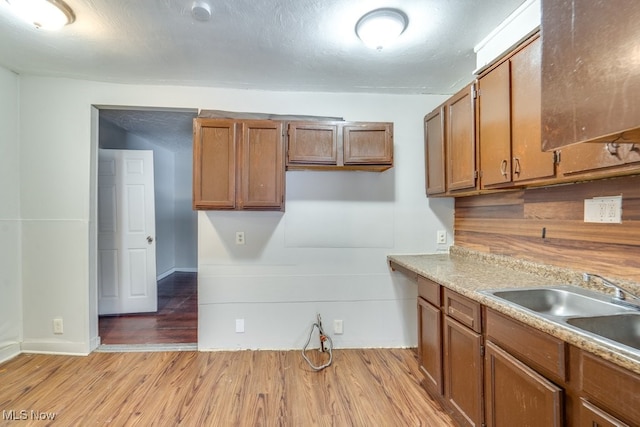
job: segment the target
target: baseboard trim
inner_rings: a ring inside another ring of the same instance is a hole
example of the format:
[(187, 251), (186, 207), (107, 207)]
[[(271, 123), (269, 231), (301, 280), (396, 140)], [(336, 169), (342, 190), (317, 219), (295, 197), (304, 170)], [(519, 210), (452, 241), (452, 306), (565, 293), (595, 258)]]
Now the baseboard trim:
[(157, 281), (161, 280), (177, 272), (188, 272), (197, 273), (197, 268), (190, 268), (186, 267), (188, 268), (173, 268), (157, 276)]
[(56, 342), (33, 341), (29, 342), (22, 342), (21, 347), (22, 353), (47, 354), (66, 355), (81, 356), (85, 356), (89, 354), (87, 343), (81, 342)]
[(17, 356), (21, 353), (20, 343), (17, 342), (10, 344), (0, 348), (0, 363), (7, 361)]
[(177, 351), (198, 351), (197, 344), (195, 343), (184, 343), (182, 344), (104, 344), (98, 347), (94, 352), (116, 353), (117, 352), (154, 352)]

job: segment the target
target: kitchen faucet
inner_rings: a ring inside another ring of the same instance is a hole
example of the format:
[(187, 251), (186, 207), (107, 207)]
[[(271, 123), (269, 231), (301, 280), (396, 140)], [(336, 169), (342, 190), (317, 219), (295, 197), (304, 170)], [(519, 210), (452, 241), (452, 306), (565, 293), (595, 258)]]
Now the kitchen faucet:
[[(640, 310), (640, 297), (603, 277), (599, 275), (595, 274), (587, 273), (583, 273), (583, 281), (588, 282), (592, 278), (596, 278), (600, 279), (603, 285), (614, 289), (614, 295), (612, 298), (612, 302), (619, 305)], [(630, 297), (634, 300), (639, 302), (637, 303), (629, 302), (626, 297)]]

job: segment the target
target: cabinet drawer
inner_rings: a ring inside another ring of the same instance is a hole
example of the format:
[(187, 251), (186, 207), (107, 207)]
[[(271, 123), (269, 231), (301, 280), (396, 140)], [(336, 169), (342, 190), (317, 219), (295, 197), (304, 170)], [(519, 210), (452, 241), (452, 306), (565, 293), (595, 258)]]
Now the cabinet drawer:
[(579, 427), (629, 427), (627, 424), (614, 417), (597, 407), (582, 399), (580, 399), (580, 420)]
[(470, 328), (476, 332), (481, 332), (480, 304), (449, 289), (444, 289), (444, 309), (446, 314), (450, 317), (457, 320), (464, 325)]
[(501, 315), (493, 310), (486, 309), (486, 337), (507, 350), (518, 358), (552, 379), (558, 379), (565, 382), (567, 378), (566, 361), (566, 346), (565, 342), (507, 317)]
[(590, 401), (598, 402), (598, 406), (605, 409), (610, 413), (623, 420), (636, 421), (640, 420), (640, 376), (634, 374), (586, 352), (581, 352), (582, 391)]
[(417, 277), (418, 291), (418, 295), (439, 309), (441, 306), (441, 300), (440, 285), (433, 281), (418, 275)]

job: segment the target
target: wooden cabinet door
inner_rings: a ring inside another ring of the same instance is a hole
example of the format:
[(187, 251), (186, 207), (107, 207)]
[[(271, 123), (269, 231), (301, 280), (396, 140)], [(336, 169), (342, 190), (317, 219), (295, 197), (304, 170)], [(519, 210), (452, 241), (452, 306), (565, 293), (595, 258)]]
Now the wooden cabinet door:
[(481, 184), (484, 187), (505, 183), (511, 181), (511, 163), (510, 86), (510, 61), (505, 61), (478, 80), (478, 111), (480, 158)]
[(421, 370), (429, 387), (441, 395), (443, 394), (442, 369), (442, 318), (440, 309), (432, 305), (422, 298), (418, 297), (418, 356)]
[(554, 152), (543, 152), (541, 146), (541, 42), (539, 36), (511, 58), (511, 134), (512, 156), (512, 178), (514, 182), (525, 181), (555, 176)]
[(640, 144), (622, 144), (616, 145), (601, 143), (582, 143), (563, 148), (561, 151), (560, 169), (563, 175), (568, 176), (579, 174), (584, 175), (598, 176), (622, 170), (637, 171), (640, 166)]
[(288, 145), (287, 160), (288, 164), (318, 164), (337, 165), (338, 157), (338, 124), (331, 122), (291, 122), (289, 125), (288, 136), (289, 134)]
[(579, 427), (628, 427), (630, 426), (594, 405), (583, 399), (580, 399), (579, 423)]
[(446, 126), (447, 183), (447, 187), (449, 191), (455, 190), (474, 189), (476, 185), (476, 153), (475, 118), (474, 85), (469, 85), (455, 95), (445, 104), (446, 114), (445, 122)]
[(445, 128), (444, 119), (445, 115), (443, 106), (425, 117), (424, 125), (425, 127), (425, 173), (426, 195), (444, 194), (446, 190), (445, 159), (445, 141), (444, 132)]
[(371, 164), (393, 164), (393, 131), (391, 123), (351, 123), (347, 122), (342, 126), (344, 150), (344, 165)]
[(563, 426), (563, 390), (491, 342), (487, 342), (485, 356), (485, 382), (486, 426), (528, 426), (532, 427), (543, 426)]
[(235, 193), (236, 189), (236, 123), (231, 120), (209, 119), (194, 119), (194, 152), (193, 175), (193, 209), (234, 209), (236, 205)]
[(284, 178), (285, 174), (284, 157), (283, 131), (281, 122), (266, 120), (248, 120), (242, 122), (242, 165), (241, 170), (242, 188), (241, 207), (247, 209), (282, 209), (284, 205)]
[(481, 426), (483, 422), (482, 388), (483, 368), (481, 353), (482, 336), (445, 315), (443, 332), (444, 338), (444, 383), (445, 397), (456, 411), (459, 419), (463, 420), (465, 425), (474, 426)]
[(598, 1), (570, 1), (542, 0), (542, 30), (543, 34), (542, 69), (542, 143), (545, 150), (555, 149), (577, 142), (590, 140), (640, 127), (640, 103), (636, 101), (640, 88), (640, 74), (636, 66), (630, 64), (637, 64), (638, 39), (640, 41), (640, 3), (636, 0), (619, 0), (614, 3)]

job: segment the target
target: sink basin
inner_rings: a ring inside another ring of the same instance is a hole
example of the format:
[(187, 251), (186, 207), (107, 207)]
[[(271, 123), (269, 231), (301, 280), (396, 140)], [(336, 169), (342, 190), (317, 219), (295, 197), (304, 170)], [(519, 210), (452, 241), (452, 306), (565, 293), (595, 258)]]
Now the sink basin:
[(640, 350), (640, 313), (629, 313), (607, 316), (581, 317), (571, 318), (566, 320), (567, 324), (571, 325), (583, 330), (600, 336), (633, 348)]
[(532, 288), (486, 291), (491, 295), (540, 314), (556, 317), (585, 316), (599, 316), (617, 313), (625, 310), (621, 306), (611, 303), (606, 296), (577, 287), (571, 286), (560, 286), (549, 288)]

